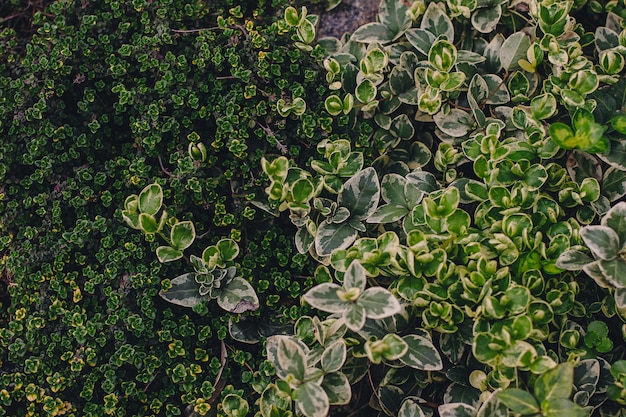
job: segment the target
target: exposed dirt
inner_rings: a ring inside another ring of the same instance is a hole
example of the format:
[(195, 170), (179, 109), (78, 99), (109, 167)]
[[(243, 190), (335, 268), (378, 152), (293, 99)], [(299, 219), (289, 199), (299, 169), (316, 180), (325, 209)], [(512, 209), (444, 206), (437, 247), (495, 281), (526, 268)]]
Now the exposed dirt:
[(330, 11), (326, 12), (325, 11), (319, 12), (320, 16), (320, 21), (318, 29), (318, 37), (324, 37), (331, 36), (339, 38), (344, 34), (354, 32), (357, 28), (366, 23), (374, 22), (379, 9), (380, 0), (343, 0), (342, 3)]

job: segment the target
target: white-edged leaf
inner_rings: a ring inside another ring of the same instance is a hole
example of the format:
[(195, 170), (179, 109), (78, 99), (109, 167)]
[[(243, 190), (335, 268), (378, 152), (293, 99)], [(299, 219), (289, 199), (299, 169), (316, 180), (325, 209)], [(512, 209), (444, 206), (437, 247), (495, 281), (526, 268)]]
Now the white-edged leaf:
[(604, 260), (600, 260), (597, 264), (604, 278), (616, 287), (619, 288), (626, 288), (626, 262), (619, 259), (614, 259), (609, 261)]
[(473, 130), (475, 122), (471, 114), (461, 109), (452, 109), (446, 115), (441, 112), (434, 115), (433, 119), (440, 130), (446, 134), (455, 138), (462, 137), (466, 135)]
[(310, 290), (302, 296), (304, 300), (313, 307), (319, 310), (331, 313), (340, 313), (345, 311), (349, 307), (349, 303), (340, 299), (337, 292), (343, 289), (339, 285), (332, 283), (321, 283), (310, 289)]
[(189, 247), (193, 242), (196, 236), (195, 228), (193, 222), (189, 221), (181, 221), (173, 225), (170, 232), (170, 236), (172, 247), (181, 251)]
[(348, 304), (348, 308), (344, 311), (343, 316), (346, 325), (349, 329), (353, 331), (357, 331), (361, 329), (364, 325), (366, 320), (366, 312), (362, 305), (358, 304)]
[(314, 243), (316, 239), (311, 235), (306, 227), (300, 227), (297, 231), (295, 235), (295, 244), (297, 249), (300, 254), (306, 254)]
[(248, 281), (240, 277), (235, 277), (221, 290), (217, 298), (218, 305), (226, 311), (236, 313), (242, 313), (245, 311), (251, 311), (256, 310), (259, 306), (259, 302), (258, 297), (254, 289)]
[(480, 8), (476, 10), (472, 13), (471, 20), (472, 26), (478, 31), (482, 33), (489, 33), (493, 31), (496, 27), (500, 20), (502, 13), (501, 5), (497, 5), (492, 7)]
[(445, 36), (449, 42), (454, 42), (454, 26), (447, 14), (443, 3), (432, 2), (429, 5), (422, 18), (420, 29), (426, 30), (438, 37), (441, 35)]
[(436, 40), (436, 36), (429, 31), (424, 29), (413, 28), (406, 31), (405, 35), (407, 39), (415, 49), (423, 55), (427, 57), (431, 46)]
[(300, 386), (297, 391), (297, 405), (299, 410), (307, 417), (327, 417), (330, 405), (328, 396), (322, 387), (313, 381), (309, 381)]
[(351, 386), (347, 376), (340, 372), (334, 372), (325, 375), (321, 385), (328, 397), (330, 405), (340, 405), (349, 404), (351, 397)]
[(584, 266), (594, 261), (594, 260), (582, 251), (574, 250), (568, 250), (559, 256), (556, 262), (556, 266), (562, 269), (574, 271), (578, 270), (582, 270)]
[(418, 397), (409, 396), (404, 399), (400, 408), (398, 412), (398, 417), (426, 417), (421, 407), (419, 406), (420, 400)]
[(476, 411), (473, 407), (467, 404), (461, 403), (450, 403), (446, 404), (443, 404), (438, 407), (439, 417), (475, 417)]
[(408, 7), (406, 3), (395, 0), (384, 0), (380, 2), (378, 20), (393, 32), (395, 37), (391, 40), (395, 40), (403, 34), (411, 25), (411, 21), (407, 14)]
[(339, 224), (323, 222), (318, 228), (315, 238), (315, 249), (318, 255), (323, 256), (331, 255), (333, 251), (348, 248), (355, 240), (358, 235), (357, 230), (352, 225), (347, 222)]
[(358, 288), (362, 292), (365, 288), (367, 281), (366, 271), (365, 269), (358, 260), (355, 260), (350, 263), (344, 275), (343, 282), (343, 286), (345, 289)]
[(300, 340), (292, 336), (282, 335), (274, 335), (267, 338), (266, 345), (266, 351), (268, 360), (271, 362), (276, 370), (276, 374), (279, 378), (283, 379), (287, 378), (287, 374), (283, 368), (280, 365), (278, 361), (278, 352), (280, 344), (284, 340), (289, 340), (289, 342), (286, 342), (288, 347), (290, 342), (296, 343), (301, 351), (304, 352), (305, 356), (309, 354), (310, 350), (306, 344)]
[(502, 390), (501, 389), (497, 389), (489, 395), (487, 399), (483, 403), (477, 413), (475, 417), (508, 417), (508, 410), (506, 406), (502, 403), (498, 397), (498, 393)]
[(161, 186), (157, 183), (153, 183), (144, 188), (139, 195), (139, 211), (153, 216), (159, 211), (162, 205), (163, 199), (163, 192)]
[(587, 226), (581, 229), (580, 235), (586, 245), (592, 252), (595, 256), (603, 260), (608, 260), (615, 259), (618, 255), (621, 248), (619, 236), (617, 234), (612, 228), (600, 225), (594, 225), (590, 226)]
[(338, 199), (338, 205), (348, 208), (353, 219), (358, 220), (364, 220), (375, 210), (378, 204), (380, 195), (380, 184), (375, 169), (370, 166), (360, 171), (344, 183), (344, 185), (339, 194)]
[(382, 224), (395, 222), (401, 219), (409, 213), (409, 210), (404, 205), (390, 204), (386, 204), (377, 208), (375, 212), (367, 218), (367, 223), (382, 223)]
[(366, 317), (374, 319), (379, 319), (391, 316), (400, 312), (401, 308), (400, 304), (393, 294), (385, 288), (379, 287), (372, 287), (365, 290), (360, 296), (357, 301), (357, 304), (364, 308)]
[(159, 294), (162, 298), (171, 303), (185, 307), (192, 307), (206, 299), (199, 295), (199, 285), (195, 279), (195, 273), (186, 273), (171, 280), (171, 288), (166, 291), (161, 291)]
[(305, 376), (307, 362), (306, 361), (306, 353), (300, 346), (300, 345), (290, 338), (280, 338), (277, 348), (276, 355), (277, 375), (279, 368), (282, 375), (291, 375), (299, 381), (303, 380)]
[(410, 334), (403, 337), (403, 340), (408, 344), (409, 349), (404, 356), (400, 358), (401, 362), (410, 367), (421, 370), (434, 371), (443, 369), (443, 364), (441, 356), (430, 340), (421, 336), (413, 334)]
[(602, 181), (602, 193), (608, 198), (610, 202), (616, 201), (626, 195), (626, 173), (623, 171), (611, 166), (605, 172)]
[(602, 226), (608, 227), (614, 231), (617, 235), (619, 239), (621, 249), (626, 245), (626, 202), (619, 202), (607, 212), (605, 216), (602, 218), (601, 223)]
[(519, 67), (518, 61), (526, 58), (526, 54), (531, 44), (530, 39), (524, 32), (516, 32), (509, 36), (504, 42), (500, 50), (500, 61), (504, 69), (510, 72), (510, 71)]
[(389, 29), (386, 25), (378, 22), (372, 22), (361, 26), (351, 35), (350, 39), (355, 42), (370, 43), (377, 42), (383, 44), (391, 42), (395, 38), (395, 33)]
[(177, 260), (183, 257), (183, 252), (170, 246), (159, 246), (156, 250), (156, 255), (158, 259), (161, 263), (165, 263)]
[(326, 373), (330, 373), (335, 372), (340, 370), (344, 363), (346, 359), (347, 355), (347, 351), (345, 343), (343, 339), (339, 339), (327, 346), (322, 354), (321, 359), (321, 364), (322, 370)]

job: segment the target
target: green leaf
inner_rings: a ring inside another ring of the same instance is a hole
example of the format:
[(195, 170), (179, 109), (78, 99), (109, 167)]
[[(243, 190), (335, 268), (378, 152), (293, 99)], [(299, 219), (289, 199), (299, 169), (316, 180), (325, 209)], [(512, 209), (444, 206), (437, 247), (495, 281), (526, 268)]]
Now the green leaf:
[[(307, 19), (302, 19), (296, 28), (296, 32), (302, 42), (306, 44), (310, 44), (315, 38), (316, 33), (315, 32), (315, 28), (314, 23)], [(300, 104), (296, 105), (296, 100), (294, 100), (292, 105), (299, 108)]]
[(333, 372), (325, 375), (321, 385), (328, 397), (330, 405), (344, 405), (349, 403), (351, 398), (351, 386), (347, 376), (340, 372)]
[(541, 411), (538, 403), (534, 396), (526, 391), (515, 388), (507, 388), (497, 394), (500, 401), (514, 412), (523, 415), (537, 414)]
[(526, 58), (526, 53), (531, 44), (530, 38), (524, 32), (516, 32), (508, 37), (504, 42), (500, 50), (500, 60), (503, 68), (510, 72), (515, 69), (519, 68), (518, 61)]
[(374, 319), (379, 319), (391, 316), (400, 312), (401, 311), (401, 307), (398, 301), (391, 292), (381, 287), (372, 287), (367, 289), (361, 294), (356, 303), (364, 309), (366, 317)]
[(185, 307), (193, 307), (203, 301), (205, 298), (199, 295), (199, 285), (195, 280), (196, 273), (186, 273), (171, 280), (171, 288), (166, 291), (161, 291), (159, 294), (162, 298), (171, 303)]
[(299, 23), (301, 18), (298, 12), (294, 7), (290, 6), (285, 9), (284, 18), (286, 22), (289, 26), (294, 26), (292, 27), (298, 26)]
[(345, 311), (349, 307), (350, 303), (339, 298), (338, 293), (342, 289), (339, 285), (332, 283), (321, 283), (311, 289), (303, 295), (303, 299), (311, 306), (322, 311), (333, 313), (340, 313)]
[(341, 369), (347, 357), (347, 352), (345, 343), (343, 339), (340, 339), (327, 346), (322, 354), (321, 359), (321, 364), (322, 370), (326, 373), (330, 373), (338, 371)]
[(183, 257), (183, 252), (170, 246), (159, 246), (156, 250), (156, 255), (160, 262), (165, 263), (177, 260)]
[(361, 171), (344, 183), (344, 185), (338, 196), (338, 205), (348, 208), (354, 220), (363, 220), (373, 213), (377, 206), (379, 201), (380, 185), (375, 169), (371, 167), (369, 167)]
[(281, 156), (281, 157), (276, 158), (270, 163), (263, 157), (261, 161), (261, 165), (263, 170), (268, 176), (272, 181), (282, 182), (286, 179), (289, 167), (289, 160), (285, 157)]
[(180, 251), (181, 251), (187, 248), (192, 244), (195, 239), (196, 235), (195, 228), (193, 222), (189, 221), (181, 221), (183, 222), (178, 222), (172, 226), (170, 233), (170, 238), (172, 247)]
[(219, 252), (221, 257), (224, 261), (232, 261), (238, 256), (239, 252), (239, 246), (234, 240), (229, 238), (219, 240), (216, 245), (215, 245)]
[(398, 335), (393, 333), (389, 333), (383, 337), (382, 342), (387, 346), (383, 352), (384, 359), (391, 360), (396, 360), (400, 358), (405, 355), (408, 350), (408, 346), (406, 342)]
[(556, 400), (569, 398), (573, 385), (574, 369), (572, 364), (568, 362), (565, 362), (539, 376), (536, 381), (533, 389), (534, 395), (541, 405), (545, 401), (552, 402)]
[(297, 390), (297, 401), (296, 399), (297, 406), (304, 416), (309, 417), (327, 417), (330, 405), (328, 396), (323, 388), (314, 381), (308, 381), (300, 386)]
[(235, 277), (220, 291), (217, 300), (219, 306), (226, 311), (236, 313), (242, 313), (246, 311), (253, 311), (259, 308), (259, 301), (256, 292), (249, 282), (243, 278), (239, 277)]
[(401, 362), (410, 367), (420, 370), (431, 371), (435, 371), (443, 369), (443, 363), (440, 355), (430, 340), (421, 336), (413, 334), (410, 334), (403, 337), (403, 340), (408, 344), (408, 351), (404, 356), (400, 358)]
[(160, 185), (155, 183), (144, 188), (139, 195), (139, 211), (150, 215), (155, 216), (160, 209), (162, 205), (163, 199), (163, 193), (162, 189)]
[(446, 73), (450, 71), (455, 64), (457, 59), (457, 51), (455, 46), (450, 42), (444, 39), (440, 39), (433, 44), (429, 50), (428, 59), (429, 63), (437, 70)]
[(619, 236), (617, 234), (612, 228), (600, 225), (585, 226), (580, 233), (582, 239), (595, 256), (603, 260), (611, 260), (617, 257), (621, 248)]
[(276, 361), (277, 375), (283, 379), (287, 379), (287, 376), (291, 375), (299, 381), (303, 381), (305, 377), (305, 373), (307, 365), (306, 353), (300, 346), (300, 345), (290, 338), (286, 337), (282, 337), (278, 342), (276, 354)]
[(551, 400), (547, 405), (546, 410), (544, 410), (543, 416), (548, 417), (561, 417), (565, 416), (570, 417), (586, 417), (590, 414), (585, 409), (568, 399), (562, 398)]
[(325, 101), (325, 108), (327, 112), (333, 116), (336, 116), (342, 113), (343, 109), (343, 102), (340, 97), (336, 95), (332, 95), (327, 97)]
[(540, 120), (546, 119), (552, 117), (556, 113), (557, 109), (557, 103), (556, 99), (552, 93), (545, 93), (535, 97), (531, 101), (530, 107), (532, 115), (535, 119)]
[(306, 254), (314, 243), (315, 239), (313, 235), (311, 235), (306, 227), (300, 227), (297, 231), (295, 235), (295, 244), (298, 252), (302, 254)]
[(234, 394), (229, 394), (221, 400), (222, 409), (228, 417), (244, 417), (248, 414), (249, 410), (249, 406), (247, 401), (242, 398), (238, 395)]
[(359, 85), (358, 83), (355, 93), (356, 98), (362, 103), (368, 103), (372, 101), (376, 98), (377, 93), (377, 89), (375, 85), (372, 81), (368, 79), (364, 79)]
[(159, 226), (156, 219), (153, 215), (143, 212), (139, 214), (138, 220), (139, 226), (144, 232), (149, 233), (155, 233), (159, 231)]

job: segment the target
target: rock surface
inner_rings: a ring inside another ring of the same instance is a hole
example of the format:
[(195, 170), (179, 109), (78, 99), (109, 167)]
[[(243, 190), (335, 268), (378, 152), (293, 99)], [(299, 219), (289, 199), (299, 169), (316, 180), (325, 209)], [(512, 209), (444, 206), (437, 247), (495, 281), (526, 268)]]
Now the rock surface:
[(353, 33), (357, 28), (366, 23), (374, 22), (379, 9), (380, 0), (343, 0), (341, 4), (329, 11), (324, 11), (320, 12), (320, 21), (318, 29), (318, 38), (330, 36), (339, 38), (346, 33)]

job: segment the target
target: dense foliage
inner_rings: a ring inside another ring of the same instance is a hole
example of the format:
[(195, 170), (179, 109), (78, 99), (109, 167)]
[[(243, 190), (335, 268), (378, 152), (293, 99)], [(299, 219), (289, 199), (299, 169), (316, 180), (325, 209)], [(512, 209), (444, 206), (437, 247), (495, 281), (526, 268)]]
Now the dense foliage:
[(322, 2), (259, 1), (105, 0), (100, 2), (12, 0), (0, 8), (0, 346), (0, 416), (307, 416), (345, 415), (434, 416), (623, 416), (626, 402), (626, 154), (626, 4), (622, 1), (578, 1), (381, 0), (378, 19), (339, 39), (315, 36)]

